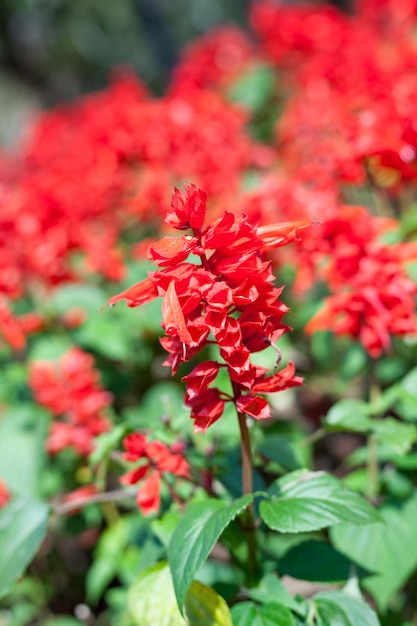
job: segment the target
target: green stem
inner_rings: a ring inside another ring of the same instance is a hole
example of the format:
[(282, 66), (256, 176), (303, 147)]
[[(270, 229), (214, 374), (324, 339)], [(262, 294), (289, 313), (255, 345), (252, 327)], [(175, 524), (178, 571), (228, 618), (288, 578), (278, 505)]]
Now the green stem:
[(96, 504), (111, 503), (127, 499), (131, 499), (137, 494), (137, 488), (132, 488), (130, 489), (122, 489), (94, 494), (86, 498), (81, 498), (77, 501), (73, 501), (54, 505), (52, 510), (58, 515), (65, 515), (92, 504)]
[(377, 440), (375, 436), (371, 434), (368, 438), (368, 452), (367, 471), (368, 475), (367, 494), (368, 498), (372, 500), (378, 495), (379, 489), (379, 471), (378, 448), (378, 444)]
[[(248, 428), (245, 414), (237, 411), (238, 421), (240, 430), (241, 438), (242, 466), (242, 490), (244, 495), (253, 493), (253, 477), (252, 456), (249, 429)], [(252, 502), (241, 516), (241, 518), (246, 539), (248, 555), (248, 573), (247, 580), (249, 585), (253, 585), (255, 581), (255, 574), (257, 567), (257, 560), (256, 556), (257, 548), (256, 542), (254, 506)], [(236, 399), (239, 390), (233, 385)]]
[[(378, 447), (378, 441), (374, 434), (370, 434), (367, 439), (368, 452), (367, 467), (367, 475), (368, 477), (366, 495), (371, 501), (377, 497), (379, 490), (379, 470)], [(377, 398), (379, 391), (378, 387), (375, 381), (374, 362), (371, 358), (369, 358), (365, 386), (365, 397), (367, 402), (373, 402)]]

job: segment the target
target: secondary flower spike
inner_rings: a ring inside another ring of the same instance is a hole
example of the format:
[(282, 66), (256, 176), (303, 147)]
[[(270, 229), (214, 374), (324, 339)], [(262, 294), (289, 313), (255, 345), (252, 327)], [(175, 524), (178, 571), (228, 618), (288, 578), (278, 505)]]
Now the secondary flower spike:
[[(163, 327), (166, 335), (160, 342), (169, 354), (165, 362), (175, 374), (180, 363), (188, 362), (209, 343), (218, 345), (220, 357), (218, 361), (207, 361), (198, 365), (183, 379), (186, 384), (185, 403), (190, 407), (195, 431), (206, 431), (209, 426), (220, 418), (227, 402), (233, 402), (238, 410), (256, 419), (263, 419), (270, 416), (270, 409), (266, 400), (257, 394), (284, 390), (302, 383), (292, 363), (277, 373), (251, 363), (251, 355), (275, 343), (290, 328), (281, 321), (289, 309), (278, 299), (283, 289), (274, 287), (271, 263), (264, 257), (264, 250), (283, 246), (297, 239), (299, 230), (309, 227), (311, 222), (307, 220), (258, 227), (248, 222), (246, 215), (236, 216), (228, 211), (208, 226), (204, 226), (207, 196), (204, 191), (191, 184), (181, 190), (175, 189), (166, 222), (181, 231), (191, 229), (192, 235), (185, 234), (179, 237), (164, 237), (150, 247), (148, 257), (160, 268), (144, 280), (110, 299), (108, 304), (113, 305), (124, 299), (128, 306), (138, 306), (162, 296)], [(233, 395), (222, 392), (214, 384), (220, 368), (226, 368), (233, 386)], [(199, 258), (199, 263), (186, 262), (190, 253)]]

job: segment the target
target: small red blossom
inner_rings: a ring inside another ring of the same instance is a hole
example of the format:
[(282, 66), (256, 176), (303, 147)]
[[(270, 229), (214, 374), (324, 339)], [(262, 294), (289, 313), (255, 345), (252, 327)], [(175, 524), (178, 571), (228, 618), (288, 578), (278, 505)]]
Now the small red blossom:
[(11, 495), (4, 480), (0, 477), (0, 509), (1, 509), (8, 504), (11, 499)]
[(189, 465), (180, 452), (174, 452), (166, 445), (159, 441), (150, 441), (143, 435), (139, 433), (134, 433), (127, 436), (123, 442), (126, 451), (123, 455), (127, 461), (141, 464), (122, 476), (119, 480), (124, 484), (135, 484), (141, 481), (138, 491), (136, 501), (143, 515), (147, 515), (158, 511), (160, 507), (160, 500), (161, 478), (167, 472), (182, 478), (189, 478)]
[(175, 189), (172, 199), (171, 206), (174, 212), (168, 213), (165, 221), (169, 224), (180, 230), (186, 230), (190, 229), (197, 230), (201, 228), (204, 222), (206, 210), (207, 193), (191, 184), (185, 186), (183, 191)]
[[(162, 325), (167, 336), (160, 341), (169, 354), (165, 364), (170, 365), (174, 374), (180, 363), (187, 362), (205, 347), (209, 341), (218, 345), (222, 362), (208, 361), (199, 365), (183, 379), (186, 384), (186, 405), (190, 407), (195, 431), (203, 431), (220, 418), (227, 402), (234, 402), (238, 410), (257, 419), (268, 418), (270, 413), (267, 401), (251, 392), (280, 391), (302, 383), (292, 365), (272, 377), (267, 376), (268, 370), (254, 366), (251, 361), (251, 353), (264, 350), (290, 328), (282, 322), (288, 308), (278, 299), (283, 289), (275, 287), (270, 261), (263, 256), (266, 249), (280, 247), (298, 239), (298, 231), (311, 225), (309, 219), (261, 227), (251, 224), (244, 214), (237, 216), (227, 211), (208, 226), (204, 226), (207, 194), (193, 185), (188, 185), (182, 192), (175, 190), (172, 203), (173, 212), (169, 213), (167, 221), (181, 231), (191, 227), (193, 235), (183, 235), (177, 238), (166, 237), (150, 246), (150, 255), (161, 268), (147, 279), (111, 299), (110, 304), (124, 298), (130, 306), (140, 305), (158, 295), (162, 296)], [(213, 385), (220, 367), (226, 367), (233, 385), (234, 397), (228, 396)], [(186, 262), (189, 252), (200, 258), (200, 265)]]

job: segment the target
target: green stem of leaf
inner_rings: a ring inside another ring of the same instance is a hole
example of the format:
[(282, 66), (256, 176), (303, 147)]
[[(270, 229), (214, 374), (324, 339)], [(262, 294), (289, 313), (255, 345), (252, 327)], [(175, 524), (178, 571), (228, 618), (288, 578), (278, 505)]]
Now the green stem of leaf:
[[(242, 491), (244, 495), (253, 493), (253, 469), (250, 436), (245, 414), (237, 411), (239, 425), (241, 437), (242, 465)], [(248, 556), (248, 575), (247, 579), (248, 585), (253, 585), (255, 581), (255, 574), (257, 567), (257, 561), (256, 554), (257, 550), (255, 530), (256, 530), (254, 515), (254, 507), (252, 502), (241, 516), (242, 522), (247, 544)]]
[[(370, 434), (367, 441), (368, 449), (367, 472), (368, 477), (367, 486), (367, 497), (371, 500), (375, 499), (379, 491), (379, 470), (378, 447), (378, 441), (374, 434)], [(379, 394), (379, 389), (375, 379), (374, 363), (373, 359), (369, 358), (368, 363), (366, 382), (365, 395), (366, 401), (371, 403), (375, 401)]]
[(370, 500), (372, 500), (378, 495), (379, 489), (379, 471), (378, 448), (378, 442), (374, 434), (368, 437), (368, 455), (367, 470), (368, 474), (367, 495)]

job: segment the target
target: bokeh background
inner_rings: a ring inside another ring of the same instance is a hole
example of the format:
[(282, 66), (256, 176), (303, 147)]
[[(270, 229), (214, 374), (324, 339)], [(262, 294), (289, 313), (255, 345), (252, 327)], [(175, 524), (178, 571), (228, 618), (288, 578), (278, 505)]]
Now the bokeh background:
[[(221, 24), (233, 23), (245, 28), (250, 0), (147, 0), (112, 0), (105, 2), (98, 0), (0, 0), (0, 146), (10, 146), (18, 139), (34, 111), (71, 99), (81, 94), (103, 88), (108, 82), (109, 76), (115, 67), (128, 67), (134, 70), (155, 94), (162, 93), (180, 52), (189, 41)], [(352, 9), (350, 0), (333, 0), (333, 4), (348, 10)], [(286, 0), (287, 4), (297, 4), (296, 0)]]

